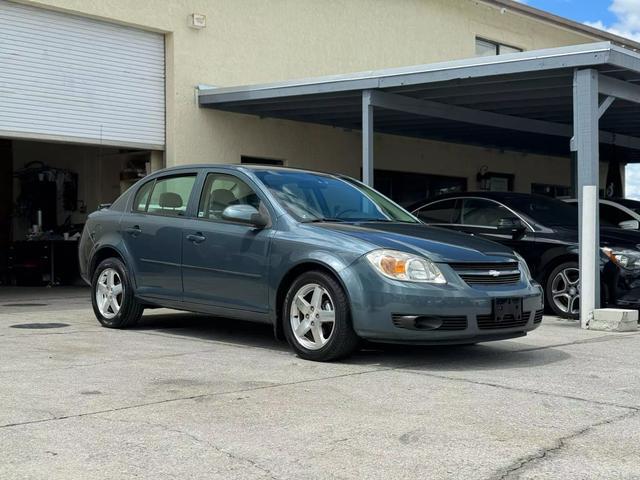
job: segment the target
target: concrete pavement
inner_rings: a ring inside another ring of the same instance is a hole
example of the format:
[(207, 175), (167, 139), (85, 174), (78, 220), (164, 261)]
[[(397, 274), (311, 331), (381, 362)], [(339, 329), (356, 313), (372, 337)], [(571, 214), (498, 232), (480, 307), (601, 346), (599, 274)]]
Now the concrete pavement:
[(123, 331), (100, 328), (92, 313), (86, 289), (0, 289), (0, 479), (172, 479), (343, 479), (460, 478), (466, 479), (537, 478), (640, 478), (640, 333), (582, 332), (575, 323), (546, 318), (541, 328), (522, 339), (466, 347), (370, 348), (341, 363), (321, 364), (299, 360), (285, 345), (273, 339), (270, 327), (163, 310), (149, 311), (138, 329)]

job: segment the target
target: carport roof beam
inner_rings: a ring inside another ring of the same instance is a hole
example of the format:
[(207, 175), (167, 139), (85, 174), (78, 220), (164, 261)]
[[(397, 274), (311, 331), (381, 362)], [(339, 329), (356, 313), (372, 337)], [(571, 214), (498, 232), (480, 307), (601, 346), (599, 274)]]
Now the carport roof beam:
[(490, 75), (504, 75), (567, 68), (576, 68), (608, 64), (612, 51), (620, 50), (627, 55), (631, 53), (608, 42), (590, 44), (523, 52), (492, 57), (482, 57), (431, 64), (371, 71), (349, 74), (249, 86), (219, 88), (202, 86), (199, 90), (200, 105), (204, 106), (228, 102), (345, 91), (397, 87), (461, 79), (484, 77)]
[(602, 94), (634, 103), (640, 103), (640, 86), (624, 81), (609, 77), (604, 75), (600, 75), (599, 82), (599, 92)]

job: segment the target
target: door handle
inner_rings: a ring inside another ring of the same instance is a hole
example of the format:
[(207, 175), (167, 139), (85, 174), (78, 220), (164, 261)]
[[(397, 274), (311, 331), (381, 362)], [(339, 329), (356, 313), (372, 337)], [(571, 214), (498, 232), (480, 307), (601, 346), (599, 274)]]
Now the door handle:
[(138, 225), (134, 225), (134, 226), (126, 228), (125, 231), (131, 235), (135, 237), (139, 235), (142, 231), (140, 227)]
[(196, 234), (187, 234), (186, 239), (194, 243), (198, 244), (204, 242), (207, 238), (199, 232)]

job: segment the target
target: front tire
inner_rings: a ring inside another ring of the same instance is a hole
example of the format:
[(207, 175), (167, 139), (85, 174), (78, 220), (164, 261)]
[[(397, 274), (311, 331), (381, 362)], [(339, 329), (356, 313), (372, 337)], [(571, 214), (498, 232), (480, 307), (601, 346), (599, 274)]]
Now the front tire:
[(142, 315), (144, 308), (135, 298), (129, 273), (123, 262), (117, 258), (109, 258), (102, 261), (95, 270), (92, 279), (92, 303), (94, 312), (101, 325), (108, 328), (127, 328), (135, 325)]
[(286, 296), (282, 313), (282, 322), (286, 339), (298, 356), (306, 360), (319, 361), (331, 361), (346, 357), (356, 351), (359, 345), (359, 338), (352, 328), (349, 304), (346, 294), (341, 286), (332, 276), (320, 271), (310, 271), (297, 278), (290, 287)]
[(578, 319), (580, 314), (579, 310), (580, 298), (579, 265), (573, 260), (559, 265), (553, 269), (547, 279), (545, 291), (547, 301), (549, 307), (556, 316), (569, 319)]

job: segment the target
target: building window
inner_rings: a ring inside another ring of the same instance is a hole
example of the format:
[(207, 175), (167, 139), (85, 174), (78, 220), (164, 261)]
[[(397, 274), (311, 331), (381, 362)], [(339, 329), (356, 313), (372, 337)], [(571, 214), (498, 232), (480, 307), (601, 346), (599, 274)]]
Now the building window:
[(567, 198), (571, 197), (571, 189), (569, 186), (548, 184), (536, 183), (532, 183), (531, 188), (531, 193), (536, 194), (548, 196), (556, 198)]
[(241, 155), (241, 164), (267, 165), (278, 166), (284, 166), (284, 160), (265, 158), (259, 157), (247, 156)]
[(476, 38), (475, 44), (476, 48), (476, 56), (487, 56), (502, 55), (512, 53), (522, 52), (522, 49), (497, 42), (495, 42), (477, 37)]
[(374, 185), (377, 190), (389, 197), (401, 205), (406, 207), (418, 202), (433, 198), (443, 194), (457, 192), (463, 192), (467, 190), (467, 179), (463, 177), (446, 176), (408, 172), (381, 170), (376, 169), (374, 173)]

